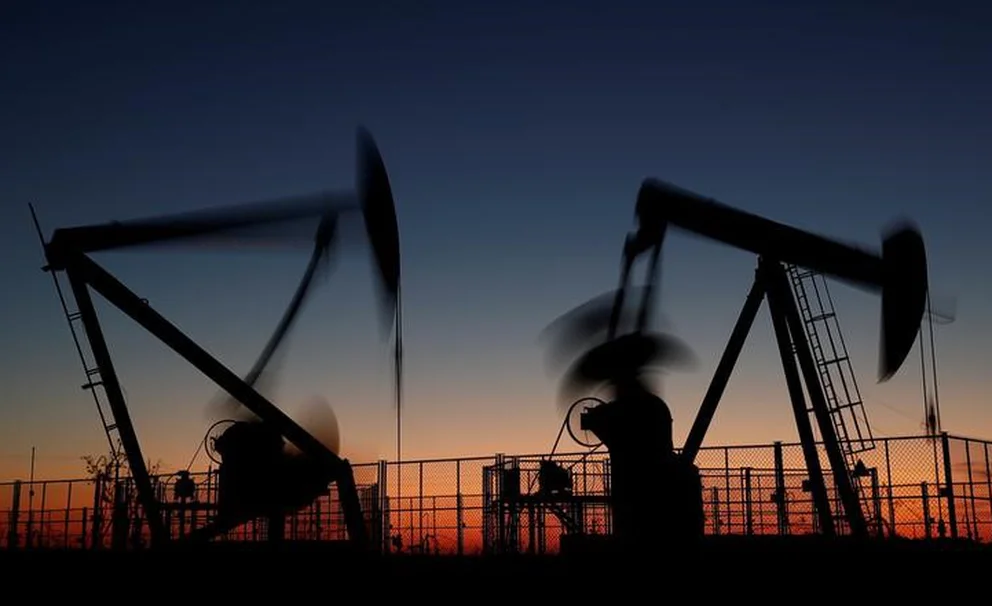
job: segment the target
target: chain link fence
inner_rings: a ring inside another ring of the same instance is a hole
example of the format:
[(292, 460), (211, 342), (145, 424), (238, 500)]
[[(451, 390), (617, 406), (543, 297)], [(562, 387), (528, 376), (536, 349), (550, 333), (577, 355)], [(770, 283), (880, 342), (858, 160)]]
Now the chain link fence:
[[(473, 555), (484, 553), (553, 553), (559, 550), (561, 537), (568, 534), (610, 534), (609, 459), (605, 452), (546, 455), (506, 455), (453, 459), (358, 464), (352, 466), (370, 539), (384, 552)], [(943, 537), (992, 542), (992, 442), (946, 435), (875, 439), (875, 448), (852, 455), (850, 473), (870, 532), (877, 536), (921, 539)], [(807, 466), (800, 444), (703, 447), (695, 460), (701, 474), (707, 535), (797, 535), (822, 532), (822, 524), (809, 489)], [(0, 482), (0, 548), (44, 548), (55, 549), (134, 548), (148, 545), (148, 535), (130, 478)], [(170, 537), (184, 538), (211, 523), (216, 513), (217, 473), (214, 469), (190, 475), (195, 485), (190, 493), (183, 493), (179, 475), (154, 477), (154, 482)], [(333, 486), (309, 506), (286, 517), (285, 538), (296, 541), (345, 541), (347, 533), (337, 492)], [(849, 532), (823, 447), (817, 450), (838, 532)], [(218, 538), (227, 541), (258, 541), (267, 536), (264, 520), (242, 525)]]

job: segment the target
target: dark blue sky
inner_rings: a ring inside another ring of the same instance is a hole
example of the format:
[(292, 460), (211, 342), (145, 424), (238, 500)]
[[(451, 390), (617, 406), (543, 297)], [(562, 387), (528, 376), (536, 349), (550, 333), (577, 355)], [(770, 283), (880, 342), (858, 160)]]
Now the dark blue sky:
[[(934, 293), (957, 298), (958, 321), (938, 334), (945, 425), (952, 431), (992, 434), (992, 414), (982, 409), (988, 358), (976, 356), (990, 337), (988, 269), (992, 85), (989, 9), (961, 2), (780, 3), (369, 2), (365, 3), (128, 3), (10, 2), (0, 11), (0, 130), (4, 142), (0, 164), (0, 270), (7, 294), (0, 301), (0, 457), (0, 469), (20, 469), (33, 443), (54, 474), (79, 454), (100, 449), (103, 437), (83, 382), (26, 208), (33, 201), (48, 235), (56, 227), (121, 219), (353, 185), (355, 126), (365, 123), (377, 137), (396, 193), (404, 262), (409, 455), (416, 456), (547, 449), (557, 430), (553, 379), (543, 370), (537, 332), (558, 313), (613, 286), (624, 233), (631, 227), (634, 196), (643, 177), (659, 177), (756, 213), (841, 238), (877, 245), (879, 229), (891, 218), (909, 214), (922, 226), (929, 248)], [(393, 455), (388, 354), (376, 331), (368, 258), (360, 231), (352, 230), (333, 276), (303, 315), (273, 399), (292, 402), (320, 392), (335, 404), (353, 458)], [(129, 252), (98, 255), (100, 261), (240, 373), (247, 369), (275, 325), (307, 260), (305, 254)], [(686, 431), (749, 285), (753, 257), (674, 233), (666, 248), (662, 304), (669, 328), (694, 345), (702, 363), (694, 374), (673, 376), (666, 389), (680, 435)], [(216, 390), (149, 338), (108, 310), (106, 328), (149, 456), (182, 466), (206, 428), (202, 408)], [(766, 322), (761, 321), (713, 428), (710, 441), (792, 439), (790, 417)], [(919, 371), (916, 359), (892, 385), (875, 386), (878, 300), (838, 285), (836, 303), (880, 433), (916, 432), (920, 414)]]

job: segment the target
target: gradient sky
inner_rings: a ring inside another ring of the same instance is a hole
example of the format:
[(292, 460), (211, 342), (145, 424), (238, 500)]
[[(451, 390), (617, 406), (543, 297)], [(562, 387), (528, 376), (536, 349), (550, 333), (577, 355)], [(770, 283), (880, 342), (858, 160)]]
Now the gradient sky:
[[(992, 419), (984, 390), (990, 369), (985, 347), (992, 333), (988, 276), (992, 84), (991, 12), (977, 3), (832, 2), (817, 10), (806, 3), (707, 1), (687, 3), (545, 2), (208, 3), (101, 3), (9, 2), (0, 11), (0, 134), (0, 270), (5, 286), (0, 308), (0, 478), (26, 477), (31, 446), (38, 447), (37, 474), (48, 477), (80, 475), (79, 455), (102, 452), (106, 443), (49, 276), (26, 204), (35, 203), (47, 237), (57, 227), (139, 217), (353, 185), (355, 126), (365, 123), (378, 138), (397, 200), (404, 271), (406, 379), (405, 458), (547, 451), (559, 427), (555, 377), (547, 372), (537, 334), (556, 316), (615, 285), (619, 254), (642, 178), (659, 177), (760, 215), (874, 247), (885, 222), (906, 214), (921, 224), (928, 246), (935, 301), (956, 300), (957, 322), (936, 329), (944, 428), (957, 434), (992, 437)], [(395, 456), (389, 350), (377, 327), (368, 250), (355, 222), (334, 270), (299, 318), (272, 399), (289, 411), (315, 393), (332, 401), (342, 426), (344, 453), (356, 461)], [(102, 253), (95, 258), (241, 375), (250, 367), (286, 305), (306, 263), (306, 251), (268, 252), (145, 251)], [(684, 437), (752, 279), (752, 255), (674, 231), (666, 244), (660, 305), (667, 328), (695, 347), (698, 369), (668, 377), (663, 394), (673, 409), (677, 439)], [(185, 467), (207, 427), (206, 405), (218, 389), (114, 309), (100, 305), (102, 317), (146, 455), (168, 468)], [(764, 308), (706, 441), (710, 444), (794, 440), (796, 433)], [(891, 383), (876, 386), (879, 299), (837, 283), (832, 292), (876, 435), (920, 433), (922, 401), (918, 352)]]

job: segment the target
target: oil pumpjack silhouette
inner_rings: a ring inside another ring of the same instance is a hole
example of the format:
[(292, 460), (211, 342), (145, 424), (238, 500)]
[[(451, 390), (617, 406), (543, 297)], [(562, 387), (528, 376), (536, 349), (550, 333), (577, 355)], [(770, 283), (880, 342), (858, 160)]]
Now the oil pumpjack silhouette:
[[(330, 409), (323, 410), (323, 433), (334, 434), (322, 442), (258, 392), (256, 385), (297, 318), (319, 269), (328, 263), (336, 238), (339, 217), (356, 213), (362, 216), (377, 272), (381, 317), (387, 328), (394, 328), (397, 400), (399, 406), (401, 358), (399, 237), (393, 195), (383, 161), (369, 131), (358, 129), (358, 170), (356, 191), (331, 192), (150, 219), (57, 229), (47, 243), (34, 217), (50, 271), (70, 324), (81, 321), (95, 362), (90, 368), (77, 342), (89, 382), (84, 389), (103, 388), (110, 408), (110, 419), (100, 410), (112, 451), (120, 448), (126, 458), (153, 547), (176, 544), (165, 525), (163, 511), (168, 505), (157, 498), (90, 293), (91, 288), (228, 392), (225, 410), (238, 417), (215, 423), (204, 440), (220, 457), (218, 496), (213, 521), (185, 538), (185, 544), (199, 544), (253, 519), (266, 519), (269, 540), (278, 543), (283, 537), (285, 516), (327, 492), (331, 483), (336, 484), (350, 543), (362, 550), (369, 546), (367, 530), (350, 462), (338, 454), (337, 424)], [(287, 243), (287, 228), (309, 220), (317, 224), (310, 261), (292, 300), (254, 366), (242, 380), (88, 256), (94, 252), (143, 245), (212, 242), (216, 244)], [(66, 273), (78, 311), (69, 311), (55, 272)], [(196, 492), (188, 473), (181, 474), (175, 490), (187, 499)], [(227, 425), (218, 437), (209, 435), (219, 425)], [(246, 416), (235, 409), (242, 406), (251, 414)]]
[[(616, 546), (640, 551), (647, 546), (678, 550), (691, 548), (703, 534), (702, 484), (694, 461), (763, 299), (767, 300), (805, 460), (814, 504), (823, 535), (838, 534), (802, 387), (806, 387), (850, 535), (865, 538), (869, 531), (833, 425), (815, 363), (783, 264), (791, 264), (881, 294), (880, 383), (896, 374), (913, 346), (925, 313), (928, 285), (926, 252), (920, 230), (906, 222), (885, 232), (880, 253), (835, 241), (751, 214), (655, 179), (648, 179), (641, 183), (635, 208), (636, 230), (628, 235), (623, 248), (620, 284), (611, 299), (598, 298), (565, 314), (552, 324), (557, 335), (551, 346), (558, 356), (579, 357), (562, 377), (563, 404), (607, 387), (611, 399), (585, 409), (580, 416), (581, 429), (592, 432), (609, 451), (611, 512)], [(670, 226), (758, 255), (756, 277), (682, 450), (675, 452), (672, 436), (672, 415), (666, 403), (648, 386), (647, 375), (651, 370), (675, 367), (693, 358), (690, 349), (673, 336), (648, 331), (648, 319), (657, 288), (662, 244)], [(625, 308), (632, 268), (642, 255), (649, 255), (648, 273), (636, 318)]]

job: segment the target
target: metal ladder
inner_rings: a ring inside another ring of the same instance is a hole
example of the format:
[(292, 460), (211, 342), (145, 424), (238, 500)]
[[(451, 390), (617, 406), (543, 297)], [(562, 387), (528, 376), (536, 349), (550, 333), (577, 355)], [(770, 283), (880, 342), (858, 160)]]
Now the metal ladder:
[[(42, 270), (51, 275), (63, 312), (68, 324), (75, 348), (84, 370), (86, 383), (82, 385), (82, 389), (91, 393), (108, 440), (112, 460), (126, 466), (126, 460), (123, 456), (123, 447), (116, 424), (113, 420), (113, 416), (108, 410), (105, 396), (101, 398), (103, 384), (99, 367), (94, 363), (89, 362), (92, 352), (88, 357), (76, 330), (76, 325), (81, 321), (81, 314), (75, 310), (71, 310), (64, 295), (57, 272), (46, 265)], [(33, 221), (41, 244), (45, 247), (44, 237), (35, 212), (32, 205), (31, 212)]]
[(845, 458), (846, 468), (866, 513), (871, 512), (867, 492), (862, 485), (862, 478), (854, 473), (858, 454), (876, 448), (854, 371), (839, 324), (825, 277), (818, 273), (787, 264), (787, 270), (812, 354), (816, 363), (822, 387), (833, 427)]

